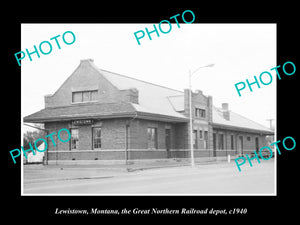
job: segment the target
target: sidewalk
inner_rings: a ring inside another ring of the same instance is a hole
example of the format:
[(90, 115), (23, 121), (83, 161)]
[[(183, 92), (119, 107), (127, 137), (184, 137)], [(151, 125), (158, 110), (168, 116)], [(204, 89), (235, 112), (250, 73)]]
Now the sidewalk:
[[(110, 178), (126, 174), (129, 172), (132, 172), (149, 169), (164, 168), (190, 166), (190, 159), (156, 159), (154, 160), (141, 160), (129, 161), (126, 166), (124, 160), (92, 161), (87, 160), (69, 161), (61, 161), (57, 162), (49, 161), (48, 165), (38, 164), (29, 164), (23, 165), (24, 177), (24, 184), (28, 183), (45, 182), (52, 182), (62, 180), (96, 179), (101, 179)], [(195, 159), (195, 165), (216, 164), (222, 162), (222, 163), (226, 162), (226, 159), (209, 158), (199, 158)]]
[[(97, 169), (118, 170), (123, 170), (128, 172), (136, 170), (139, 170), (155, 168), (173, 167), (180, 166), (190, 166), (190, 158), (179, 158), (177, 159), (173, 158), (171, 159), (163, 159), (131, 160), (127, 161), (127, 163), (123, 160), (74, 160), (48, 161), (48, 165), (42, 165), (46, 168), (56, 168), (54, 167), (61, 168), (93, 168)], [(215, 163), (221, 161), (227, 161), (226, 157), (204, 157), (200, 158), (195, 158), (195, 164), (200, 164)]]

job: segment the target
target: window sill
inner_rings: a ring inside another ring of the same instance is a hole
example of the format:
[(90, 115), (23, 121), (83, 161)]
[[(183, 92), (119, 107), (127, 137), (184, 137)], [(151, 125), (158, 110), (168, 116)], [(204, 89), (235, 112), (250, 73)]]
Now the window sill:
[(91, 101), (79, 102), (72, 102), (70, 103), (75, 105), (78, 104), (85, 104), (98, 102), (98, 100), (93, 100), (95, 101)]

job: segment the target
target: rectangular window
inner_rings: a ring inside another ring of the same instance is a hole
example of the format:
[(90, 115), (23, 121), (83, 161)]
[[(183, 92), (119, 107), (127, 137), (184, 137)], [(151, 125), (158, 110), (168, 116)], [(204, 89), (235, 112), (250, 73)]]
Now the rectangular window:
[(90, 92), (89, 91), (85, 91), (83, 92), (82, 93), (82, 101), (85, 102), (90, 101)]
[(157, 149), (157, 128), (148, 127), (147, 129), (148, 139), (148, 149)]
[(91, 91), (90, 94), (90, 100), (93, 101), (97, 100), (97, 96), (98, 92), (96, 89), (95, 91)]
[(99, 127), (93, 127), (92, 133), (93, 137), (93, 149), (101, 149), (101, 128)]
[(78, 149), (79, 141), (79, 136), (78, 129), (76, 128), (72, 128), (71, 131), (71, 141), (70, 143), (71, 147), (70, 145), (71, 150), (76, 149)]
[(203, 139), (203, 131), (201, 130), (199, 130), (199, 138), (202, 139)]
[(171, 129), (165, 129), (165, 146), (166, 150), (170, 150), (171, 146)]
[(80, 92), (73, 92), (72, 95), (72, 101), (73, 103), (78, 102), (82, 102), (82, 93)]
[(247, 136), (247, 141), (251, 141), (251, 137), (249, 136)]
[(242, 154), (243, 154), (243, 136), (239, 136), (238, 149), (240, 149)]
[(218, 149), (224, 149), (224, 135), (223, 134), (219, 134), (218, 141)]
[(98, 92), (97, 90), (92, 90), (94, 91), (84, 91), (76, 92), (72, 92), (72, 103), (85, 102), (93, 101), (97, 100), (97, 96)]
[(257, 136), (255, 139), (256, 152), (260, 151), (259, 150), (259, 140)]
[(204, 131), (204, 143), (205, 147), (204, 145), (205, 149), (208, 149), (208, 131)]
[(205, 116), (205, 110), (204, 109), (196, 108), (195, 109), (195, 117), (198, 117), (205, 118), (206, 114)]
[(234, 135), (231, 135), (231, 149), (234, 150)]
[(198, 148), (197, 134), (197, 130), (194, 130), (193, 133), (193, 148), (196, 149)]

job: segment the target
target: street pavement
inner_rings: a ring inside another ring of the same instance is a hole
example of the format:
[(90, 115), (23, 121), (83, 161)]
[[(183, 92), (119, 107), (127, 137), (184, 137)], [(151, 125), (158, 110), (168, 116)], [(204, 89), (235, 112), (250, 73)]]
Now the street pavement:
[(234, 162), (219, 162), (198, 164), (194, 167), (188, 166), (188, 164), (174, 165), (171, 167), (136, 168), (132, 167), (128, 170), (125, 166), (112, 167), (82, 166), (78, 165), (74, 166), (58, 166), (26, 165), (23, 169), (24, 173), (23, 180), (23, 194), (26, 195), (126, 195), (276, 195), (275, 181), (276, 170), (273, 159), (259, 163), (253, 162), (253, 168), (247, 163), (240, 167), (243, 171), (239, 172)]

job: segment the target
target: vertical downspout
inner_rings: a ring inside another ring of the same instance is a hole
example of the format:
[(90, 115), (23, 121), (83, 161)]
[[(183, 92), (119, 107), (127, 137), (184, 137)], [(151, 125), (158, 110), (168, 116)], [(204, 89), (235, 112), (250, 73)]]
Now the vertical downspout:
[(128, 165), (128, 133), (129, 127), (129, 123), (127, 120), (126, 127), (125, 133), (126, 131), (125, 138), (126, 138), (125, 143), (125, 164)]
[(129, 132), (130, 124), (135, 118), (136, 120), (137, 115), (137, 112), (135, 112), (135, 114), (133, 118), (129, 120), (127, 120), (125, 130), (125, 164), (128, 165), (128, 156), (129, 140)]

